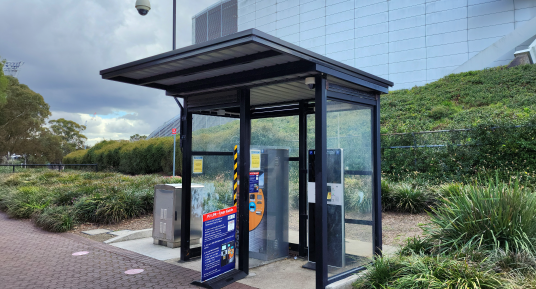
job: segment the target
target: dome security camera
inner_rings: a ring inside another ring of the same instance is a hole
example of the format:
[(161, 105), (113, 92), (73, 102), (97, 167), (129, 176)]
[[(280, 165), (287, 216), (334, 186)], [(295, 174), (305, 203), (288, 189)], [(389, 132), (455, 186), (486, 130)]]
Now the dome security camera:
[(151, 9), (149, 0), (137, 0), (135, 4), (135, 7), (140, 15), (144, 16), (148, 14), (149, 10)]
[(310, 89), (314, 89), (315, 87), (315, 77), (308, 77), (305, 79), (305, 83), (309, 88)]

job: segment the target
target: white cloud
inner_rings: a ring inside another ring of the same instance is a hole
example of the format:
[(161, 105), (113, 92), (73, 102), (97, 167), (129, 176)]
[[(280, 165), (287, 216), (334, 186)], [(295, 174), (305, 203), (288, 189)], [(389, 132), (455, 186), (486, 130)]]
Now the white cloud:
[[(42, 95), (50, 106), (53, 114), (51, 119), (66, 118), (82, 124), (88, 119), (88, 128), (85, 132), (90, 144), (102, 139), (125, 139), (134, 134), (147, 134), (178, 113), (178, 109), (173, 99), (164, 95), (164, 91), (119, 83), (101, 79), (98, 71), (108, 68), (171, 50), (172, 43), (172, 0), (151, 0), (152, 9), (147, 16), (139, 16), (134, 6), (135, 0), (64, 0), (60, 1), (40, 0), (18, 0), (16, 1), (2, 1), (2, 15), (0, 19), (0, 57), (10, 60), (20, 60), (26, 62), (18, 76), (20, 81)], [(191, 17), (203, 9), (219, 1), (215, 0), (177, 0), (177, 48), (191, 44)], [(88, 118), (95, 112), (99, 115), (113, 115), (114, 111), (126, 112), (124, 116), (97, 118), (92, 126)]]

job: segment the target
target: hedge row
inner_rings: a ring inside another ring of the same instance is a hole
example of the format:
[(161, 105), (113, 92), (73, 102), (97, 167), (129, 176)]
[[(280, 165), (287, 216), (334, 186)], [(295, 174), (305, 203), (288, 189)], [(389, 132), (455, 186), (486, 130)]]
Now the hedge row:
[(436, 183), (448, 181), (465, 181), (473, 177), (492, 177), (497, 176), (504, 181), (520, 176), (530, 183), (536, 184), (536, 115), (523, 123), (506, 120), (498, 120), (483, 124), (475, 125), (468, 130), (460, 131), (453, 131), (436, 134), (418, 134), (390, 135), (382, 136), (382, 172), (393, 180), (399, 181), (408, 177), (424, 179)]
[[(80, 150), (67, 155), (63, 159), (63, 163), (68, 164), (90, 164), (97, 163), (100, 169), (115, 171), (128, 174), (146, 174), (162, 172), (166, 174), (172, 174), (173, 166), (173, 137), (165, 137), (146, 140), (140, 140), (135, 142), (107, 140), (98, 143), (89, 150)], [(182, 153), (178, 146), (177, 141), (176, 160), (176, 175), (181, 175), (182, 171)]]

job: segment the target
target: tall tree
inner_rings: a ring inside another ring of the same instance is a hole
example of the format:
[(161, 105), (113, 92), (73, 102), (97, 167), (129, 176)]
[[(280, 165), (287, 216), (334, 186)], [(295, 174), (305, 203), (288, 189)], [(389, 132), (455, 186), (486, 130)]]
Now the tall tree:
[(5, 76), (3, 72), (3, 68), (5, 64), (5, 60), (2, 60), (0, 57), (0, 106), (4, 105), (6, 103), (7, 99), (7, 92), (8, 80), (6, 76)]
[(84, 126), (72, 121), (61, 118), (57, 120), (53, 120), (49, 121), (50, 127), (53, 133), (58, 136), (62, 138), (62, 143), (61, 147), (64, 155), (66, 155), (73, 151), (84, 148), (84, 144), (87, 137), (80, 133), (87, 128)]
[(134, 142), (140, 140), (144, 140), (148, 137), (146, 135), (142, 135), (136, 134), (131, 136), (130, 137), (130, 142)]
[(31, 90), (28, 86), (19, 83), (17, 79), (10, 76), (6, 76), (8, 83), (6, 92), (7, 94), (7, 99), (4, 105), (0, 105), (0, 155), (5, 155), (9, 152), (20, 154), (29, 153), (33, 146), (29, 140), (36, 137), (42, 132), (41, 127), (45, 124), (45, 120), (51, 115), (48, 104), (46, 103), (41, 95)]

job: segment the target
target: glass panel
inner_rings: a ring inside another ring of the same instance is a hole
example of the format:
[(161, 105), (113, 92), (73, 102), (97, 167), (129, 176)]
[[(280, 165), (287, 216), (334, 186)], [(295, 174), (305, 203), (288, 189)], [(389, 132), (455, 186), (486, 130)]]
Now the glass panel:
[(252, 120), (251, 147), (266, 148), (279, 148), (288, 149), (290, 157), (299, 157), (299, 139), (298, 116), (289, 116), (287, 117), (281, 117), (261, 119)]
[(372, 197), (373, 193), (372, 172), (373, 168), (372, 155), (372, 111), (370, 107), (331, 100), (329, 99), (327, 109), (327, 140), (328, 152), (327, 156), (328, 190), (327, 204), (328, 208), (328, 276), (332, 276), (371, 262), (373, 253), (372, 232)]
[(233, 152), (234, 146), (239, 144), (240, 132), (240, 124), (239, 119), (217, 116), (195, 115), (194, 113), (192, 123), (192, 151), (204, 151), (227, 152)]
[(202, 209), (203, 214), (230, 207), (234, 205), (233, 190), (234, 160), (233, 155), (196, 155), (195, 151), (222, 152), (227, 152), (232, 154), (234, 150), (234, 146), (239, 144), (239, 119), (217, 116), (194, 115), (194, 113), (192, 123), (192, 184), (199, 184), (203, 186), (196, 194), (192, 194), (192, 203), (201, 201), (203, 205)]
[(204, 187), (198, 191), (196, 195), (192, 194), (192, 203), (197, 203), (200, 199), (203, 205), (203, 214), (234, 206), (233, 187), (233, 172), (234, 160), (232, 156), (202, 156), (202, 173), (195, 173), (195, 167), (196, 157), (201, 157), (193, 155), (193, 163), (192, 184), (199, 184)]
[[(294, 196), (291, 196), (289, 189), (291, 187), (296, 190), (295, 194), (297, 199), (298, 180), (297, 175), (297, 162), (290, 162), (289, 157), (298, 155), (298, 117), (280, 117), (276, 118), (262, 119), (252, 121), (251, 145), (250, 149), (251, 159), (249, 186), (249, 264), (250, 268), (265, 264), (289, 256), (289, 227), (293, 226), (290, 222), (295, 222), (298, 228), (298, 222), (297, 215), (289, 218)], [(295, 177), (290, 179), (290, 169), (292, 165)], [(298, 233), (296, 229), (295, 234), (297, 239)]]
[(293, 161), (289, 163), (289, 201), (289, 243), (299, 244), (299, 161)]

